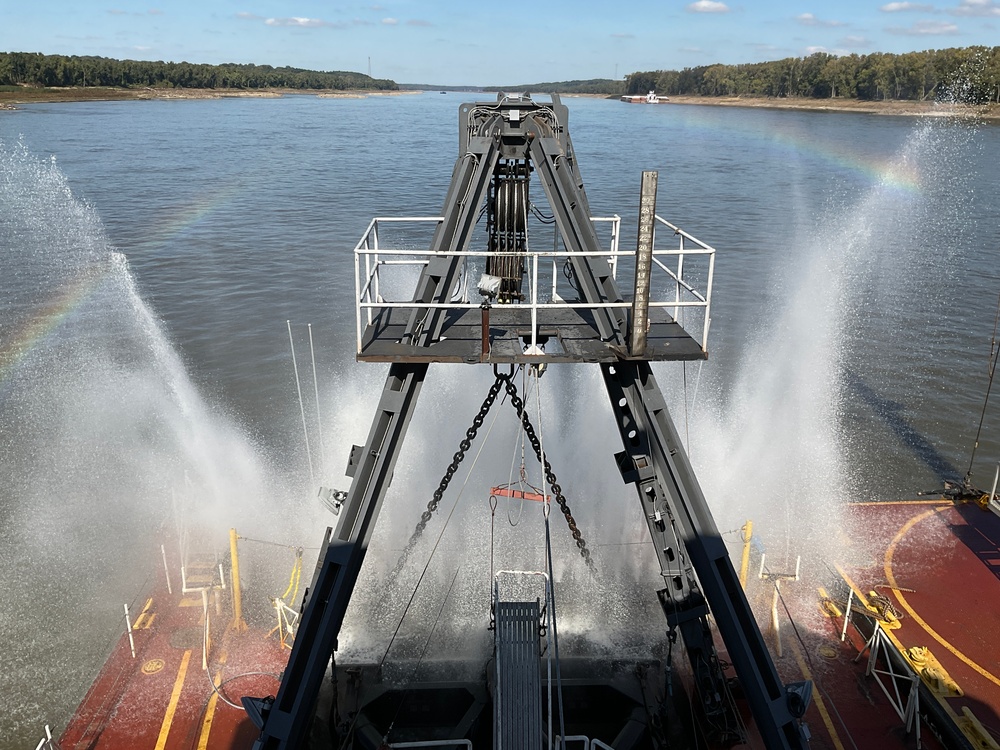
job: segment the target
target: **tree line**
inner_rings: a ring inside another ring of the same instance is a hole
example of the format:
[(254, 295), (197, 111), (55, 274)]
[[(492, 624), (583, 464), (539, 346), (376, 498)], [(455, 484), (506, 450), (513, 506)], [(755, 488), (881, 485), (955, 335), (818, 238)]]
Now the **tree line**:
[(674, 70), (663, 70), (631, 73), (625, 80), (628, 94), (644, 94), (652, 89), (661, 95), (742, 96), (771, 97), (846, 98), (865, 100), (950, 100), (972, 104), (1000, 103), (1000, 47), (974, 46), (898, 54), (880, 53), (840, 56), (819, 52), (805, 57), (750, 64), (732, 65), (719, 64)]
[(322, 72), (289, 67), (229, 63), (217, 65), (154, 61), (121, 60), (92, 56), (45, 55), (38, 53), (0, 52), (0, 86), (73, 87), (114, 87), (131, 88), (152, 87), (171, 88), (244, 89), (280, 88), (309, 90), (328, 89), (361, 89), (394, 90), (398, 88), (394, 80), (374, 79), (361, 73), (338, 71)]
[(559, 82), (548, 82), (529, 84), (521, 84), (514, 86), (486, 86), (483, 90), (490, 91), (521, 92), (558, 93), (598, 94), (619, 96), (625, 93), (625, 86), (623, 81), (610, 79), (588, 79), (584, 80), (574, 80)]

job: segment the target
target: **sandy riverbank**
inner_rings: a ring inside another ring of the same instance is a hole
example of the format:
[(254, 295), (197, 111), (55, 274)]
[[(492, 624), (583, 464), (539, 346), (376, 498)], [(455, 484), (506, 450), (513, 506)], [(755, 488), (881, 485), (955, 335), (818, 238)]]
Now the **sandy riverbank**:
[[(399, 96), (426, 93), (421, 91), (321, 90), (274, 89), (252, 90), (152, 88), (127, 89), (90, 87), (86, 88), (21, 88), (11, 91), (0, 91), (0, 109), (16, 109), (16, 105), (24, 103), (117, 100), (255, 98), (276, 98), (286, 96), (316, 96), (320, 98), (337, 98), (354, 99), (375, 96)], [(972, 116), (993, 121), (1000, 121), (1000, 105), (974, 106), (936, 102), (896, 101), (869, 101), (842, 99), (673, 96), (665, 104), (745, 107), (864, 113), (879, 115), (910, 116)], [(564, 98), (580, 97), (593, 98), (618, 98), (595, 94), (563, 94)], [(483, 97), (484, 94), (470, 93), (470, 98)]]
[(251, 90), (158, 88), (140, 88), (130, 89), (93, 87), (83, 88), (25, 88), (9, 91), (0, 91), (0, 109), (13, 109), (19, 104), (42, 102), (97, 101), (112, 100), (145, 100), (160, 99), (179, 100), (235, 98), (276, 98), (295, 95), (316, 96), (324, 98), (362, 98), (368, 96), (391, 96), (421, 93), (410, 91), (327, 90), (273, 89)]
[(995, 104), (983, 107), (936, 102), (898, 101), (867, 101), (847, 99), (774, 98), (675, 96), (670, 98), (668, 104), (692, 104), (703, 105), (847, 112), (902, 116), (975, 116), (985, 119), (1000, 120), (1000, 106)]

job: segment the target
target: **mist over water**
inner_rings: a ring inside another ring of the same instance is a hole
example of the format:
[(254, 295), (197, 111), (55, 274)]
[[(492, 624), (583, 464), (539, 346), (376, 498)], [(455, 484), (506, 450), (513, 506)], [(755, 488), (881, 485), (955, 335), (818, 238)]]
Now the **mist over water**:
[(275, 486), (266, 461), (222, 412), (204, 403), (153, 313), (139, 296), (125, 257), (109, 245), (95, 210), (76, 199), (54, 159), (40, 160), (19, 143), (0, 143), (0, 215), (5, 273), (14, 274), (0, 332), (0, 466), (3, 519), (0, 563), (4, 568), (5, 605), (0, 610), (4, 647), (3, 693), (17, 696), (7, 720), (38, 722), (38, 713), (61, 715), (82, 697), (109, 642), (121, 632), (114, 617), (157, 572), (158, 545), (171, 537), (178, 512), (189, 525), (223, 530), (238, 519), (242, 531), (250, 532), (275, 511), (264, 504), (292, 493)]
[[(962, 123), (927, 120), (916, 122), (900, 150), (885, 164), (877, 183), (859, 195), (846, 193), (828, 203), (808, 234), (797, 237), (772, 276), (772, 304), (758, 320), (730, 390), (724, 393), (708, 384), (690, 422), (694, 461), (721, 530), (737, 528), (750, 518), (775, 570), (793, 570), (797, 556), (814, 563), (835, 560), (844, 554), (840, 515), (847, 499), (889, 499), (883, 485), (864, 484), (863, 477), (879, 474), (878, 459), (871, 445), (857, 444), (849, 416), (857, 410), (859, 375), (882, 357), (882, 337), (905, 336), (914, 315), (935, 316), (948, 303), (957, 270), (953, 263), (968, 229), (968, 176), (974, 164), (967, 151), (976, 128)], [(888, 384), (876, 374), (869, 385), (881, 392)]]

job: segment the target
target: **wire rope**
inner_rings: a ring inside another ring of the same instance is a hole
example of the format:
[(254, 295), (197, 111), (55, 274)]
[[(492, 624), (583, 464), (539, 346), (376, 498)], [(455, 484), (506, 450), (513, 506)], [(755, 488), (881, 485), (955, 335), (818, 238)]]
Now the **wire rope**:
[(457, 506), (467, 486), (472, 473), (488, 441), (499, 414), (499, 409), (494, 414), (484, 439), (469, 468), (465, 481), (459, 491), (433, 546), (430, 554), (415, 585), (383, 656), (379, 663), (379, 670), (383, 665), (413, 602), (416, 594), (427, 572)]
[(382, 739), (384, 744), (388, 745), (388, 738), (398, 718), (407, 697), (411, 691), (410, 686), (419, 671), (420, 666), (425, 655), (431, 639), (439, 623), (445, 607), (450, 597), (459, 573), (461, 570), (461, 565), (456, 570), (446, 595), (439, 609), (434, 623), (426, 639), (420, 655), (414, 668), (413, 675), (405, 690), (394, 715)]
[(973, 448), (971, 452), (969, 466), (964, 480), (967, 485), (970, 481), (973, 473), (973, 466), (990, 397), (992, 386), (1000, 352), (997, 336), (1000, 325), (1000, 295), (998, 300), (991, 343), (990, 353), (988, 363), (988, 383)]
[[(566, 744), (565, 718), (562, 686), (556, 611), (554, 568), (553, 564), (549, 518), (551, 507), (551, 503), (545, 490), (545, 458), (540, 398), (540, 385), (536, 382), (535, 386), (537, 429), (541, 458), (539, 462), (542, 475), (543, 501), (543, 510), (545, 537), (546, 558), (549, 580), (547, 605), (550, 609), (551, 632), (556, 672), (556, 686), (561, 750), (565, 750)], [(541, 377), (536, 371), (536, 381)]]
[[(859, 749), (847, 725), (836, 706), (832, 698), (822, 685), (812, 660), (811, 654), (804, 641), (780, 589), (780, 587), (776, 587), (778, 598), (791, 624), (796, 638), (801, 646), (813, 678), (813, 683), (830, 705), (836, 715), (854, 750)], [(846, 618), (851, 613), (845, 613)]]

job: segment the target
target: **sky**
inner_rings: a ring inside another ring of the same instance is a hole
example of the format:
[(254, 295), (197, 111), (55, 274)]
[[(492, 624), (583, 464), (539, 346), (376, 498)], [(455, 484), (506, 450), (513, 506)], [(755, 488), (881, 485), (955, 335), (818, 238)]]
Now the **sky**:
[(512, 0), (485, 2), (470, 0), (207, 0), (51, 0), (0, 0), (0, 50), (216, 64), (227, 62), (264, 64), (322, 70), (349, 70), (406, 83), (469, 86), (508, 85), (595, 78), (621, 78), (632, 72), (771, 60), (823, 51), (835, 54), (906, 51), (1000, 44), (1000, 0), (947, 0), (932, 3), (843, 0), (838, 2), (706, 0), (675, 2), (671, 0)]

